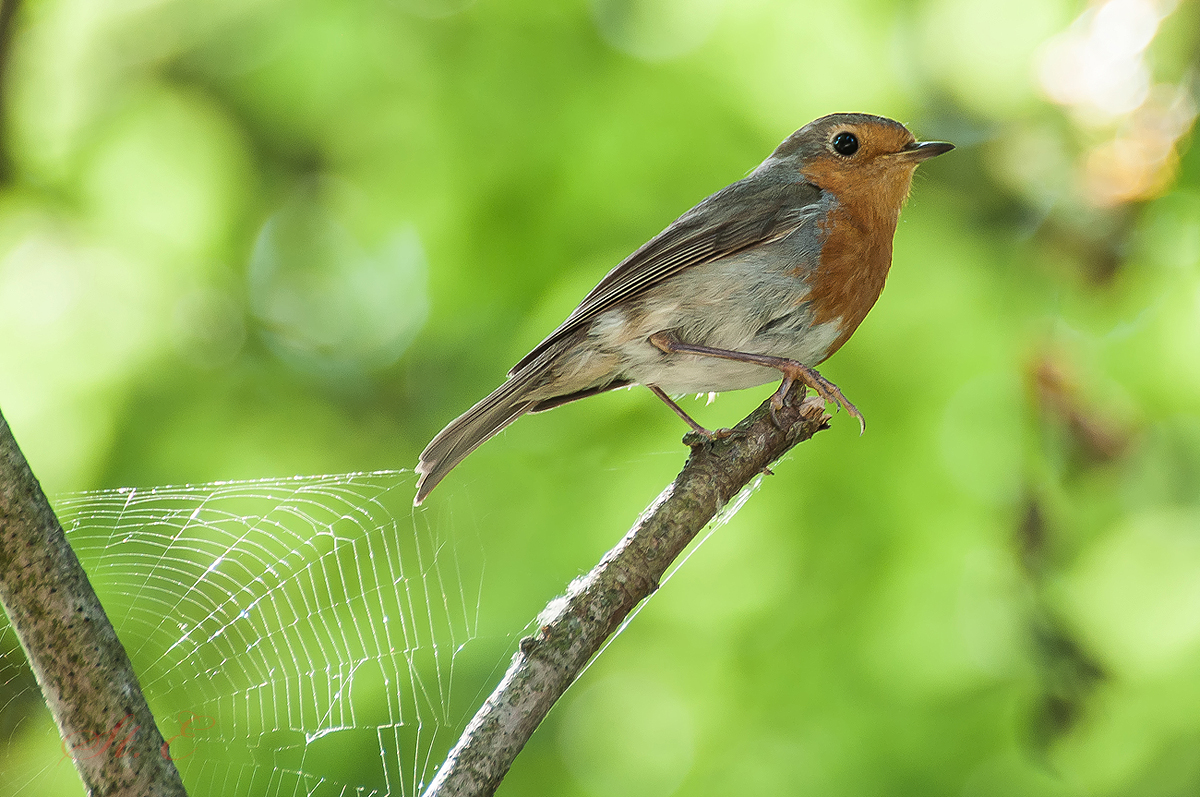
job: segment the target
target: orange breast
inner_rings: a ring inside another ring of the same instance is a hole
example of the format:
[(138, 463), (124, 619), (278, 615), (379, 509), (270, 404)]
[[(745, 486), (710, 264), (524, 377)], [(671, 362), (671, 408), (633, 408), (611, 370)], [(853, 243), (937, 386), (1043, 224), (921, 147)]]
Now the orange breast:
[(841, 334), (834, 342), (826, 356), (832, 355), (848, 340), (880, 296), (891, 264), (893, 239), (900, 210), (909, 192), (914, 165), (879, 156), (858, 165), (849, 165), (830, 155), (819, 157), (808, 163), (802, 173), (807, 180), (833, 195), (838, 200), (820, 226), (823, 241), (819, 265), (808, 278), (809, 296), (817, 324), (840, 319)]
[(808, 299), (814, 311), (816, 325), (840, 318), (841, 334), (830, 347), (827, 356), (832, 355), (846, 342), (861, 323), (881, 294), (891, 263), (895, 221), (888, 225), (887, 220), (872, 220), (865, 223), (846, 206), (838, 206), (821, 225), (824, 238), (819, 265), (809, 276), (810, 293)]

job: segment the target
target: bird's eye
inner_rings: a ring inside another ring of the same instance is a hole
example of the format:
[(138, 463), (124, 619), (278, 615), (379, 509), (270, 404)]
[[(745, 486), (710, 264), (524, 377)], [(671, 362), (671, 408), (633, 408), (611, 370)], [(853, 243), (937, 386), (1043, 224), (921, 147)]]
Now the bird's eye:
[(853, 133), (847, 132), (841, 132), (834, 137), (831, 142), (833, 148), (837, 153), (848, 157), (853, 155), (859, 150), (859, 142), (857, 138)]

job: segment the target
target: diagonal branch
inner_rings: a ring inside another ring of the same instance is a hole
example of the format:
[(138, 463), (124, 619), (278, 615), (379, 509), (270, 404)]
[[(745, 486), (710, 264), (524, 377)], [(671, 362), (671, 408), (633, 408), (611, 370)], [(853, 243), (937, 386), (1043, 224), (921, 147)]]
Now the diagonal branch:
[(143, 695), (129, 659), (50, 506), (5, 421), (0, 414), (0, 599), (29, 661), (62, 736), (64, 752), (71, 756), (89, 794), (128, 797), (186, 797), (182, 783)]
[(769, 400), (738, 425), (730, 437), (710, 443), (691, 433), (684, 441), (694, 444), (690, 457), (673, 483), (649, 506), (625, 537), (589, 574), (571, 583), (565, 596), (552, 600), (539, 617), (537, 634), (523, 639), (504, 678), (473, 718), (427, 790), (424, 797), (459, 797), (494, 794), (515, 758), (553, 705), (634, 607), (656, 590), (666, 569), (727, 502), (760, 473), (795, 445), (829, 426), (823, 401), (816, 397), (799, 402), (805, 388), (798, 386), (790, 398), (794, 401), (776, 413), (778, 425), (771, 419)]

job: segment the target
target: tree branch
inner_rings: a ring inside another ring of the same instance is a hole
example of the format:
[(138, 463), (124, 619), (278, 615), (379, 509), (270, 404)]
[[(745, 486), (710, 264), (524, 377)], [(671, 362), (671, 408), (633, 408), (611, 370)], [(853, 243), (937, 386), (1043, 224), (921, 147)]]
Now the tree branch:
[(778, 425), (772, 420), (767, 401), (736, 427), (732, 436), (710, 443), (693, 433), (684, 438), (692, 447), (691, 456), (673, 483), (648, 507), (628, 534), (590, 573), (570, 584), (564, 597), (554, 599), (538, 617), (538, 633), (522, 640), (505, 677), (473, 718), (427, 790), (424, 797), (460, 797), (493, 794), (521, 750), (550, 709), (633, 608), (657, 589), (665, 570), (728, 501), (793, 446), (829, 426), (823, 400), (814, 397), (801, 402), (803, 387), (797, 387), (791, 403), (776, 413)]
[(0, 414), (0, 601), (24, 650), (65, 743), (89, 795), (187, 797), (183, 785), (144, 698), (132, 665), (46, 498), (3, 418)]

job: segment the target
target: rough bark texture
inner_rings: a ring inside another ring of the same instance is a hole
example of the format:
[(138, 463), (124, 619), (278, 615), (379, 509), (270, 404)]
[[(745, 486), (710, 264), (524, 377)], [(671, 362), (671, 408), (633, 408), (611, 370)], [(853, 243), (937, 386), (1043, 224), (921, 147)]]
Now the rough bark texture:
[(16, 443), (4, 418), (0, 415), (0, 600), (28, 659), (69, 752), (89, 794), (97, 796), (187, 795), (143, 696), (131, 664), (43, 492)]
[(760, 473), (792, 447), (828, 426), (822, 400), (812, 398), (777, 411), (778, 426), (772, 419), (766, 402), (735, 428), (733, 436), (710, 443), (690, 434), (684, 441), (694, 442), (690, 458), (673, 483), (648, 507), (622, 541), (587, 575), (570, 583), (565, 596), (553, 600), (539, 616), (537, 634), (523, 639), (504, 678), (470, 723), (425, 793), (425, 797), (492, 795), (516, 757), (549, 710), (632, 609), (655, 590), (666, 569), (726, 503)]

